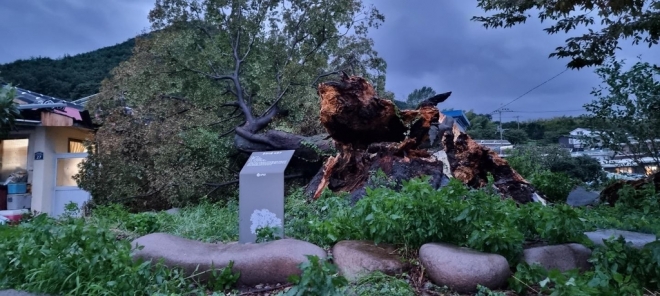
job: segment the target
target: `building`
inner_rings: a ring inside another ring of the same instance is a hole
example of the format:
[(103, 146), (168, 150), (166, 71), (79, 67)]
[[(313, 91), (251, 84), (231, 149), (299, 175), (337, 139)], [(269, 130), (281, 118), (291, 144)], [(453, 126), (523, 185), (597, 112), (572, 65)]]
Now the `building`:
[[(73, 177), (79, 172), (78, 165), (88, 156), (84, 142), (92, 137), (94, 128), (90, 115), (84, 108), (83, 104), (70, 102), (15, 87), (15, 99), (22, 117), (16, 120), (16, 128), (4, 139), (0, 140), (0, 176), (2, 185), (14, 171), (27, 172), (27, 186), (26, 200), (30, 200), (24, 206), (33, 212), (44, 213), (54, 216), (62, 214), (66, 205), (72, 201), (80, 206), (90, 198), (90, 194), (79, 187)], [(7, 208), (8, 188), (4, 184), (0, 189), (0, 199), (6, 200), (0, 203), (0, 210)]]
[[(570, 151), (572, 157), (587, 156), (597, 159), (605, 171), (609, 173), (635, 175), (648, 175), (658, 170), (655, 159), (644, 155), (635, 155), (631, 154), (630, 147), (623, 147), (622, 153), (616, 153), (609, 149), (601, 147), (601, 143), (598, 132), (583, 128), (577, 128), (570, 132), (568, 136), (559, 137), (559, 145), (564, 148)], [(634, 140), (630, 144), (637, 144)], [(624, 146), (627, 144), (620, 144)]]
[(598, 132), (583, 128), (577, 128), (570, 132), (569, 131), (569, 135), (560, 137), (559, 142), (560, 147), (568, 149), (572, 152), (583, 151), (589, 148), (599, 148), (601, 142), (598, 137), (599, 137)]
[(507, 150), (512, 149), (513, 149), (514, 146), (509, 141), (505, 140), (473, 140), (477, 143), (492, 150), (499, 154), (499, 156), (503, 158), (507, 156)]
[(441, 111), (441, 113), (446, 116), (448, 116), (454, 119), (455, 123), (458, 125), (462, 132), (464, 132), (469, 128), (470, 124), (470, 123), (463, 110), (445, 110)]

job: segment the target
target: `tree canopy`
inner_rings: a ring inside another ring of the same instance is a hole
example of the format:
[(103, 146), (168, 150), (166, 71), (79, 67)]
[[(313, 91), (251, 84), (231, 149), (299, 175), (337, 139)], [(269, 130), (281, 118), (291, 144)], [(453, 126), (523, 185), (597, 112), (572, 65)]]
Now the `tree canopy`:
[(414, 108), (416, 106), (421, 102), (436, 95), (436, 91), (431, 88), (432, 87), (425, 86), (423, 87), (415, 90), (409, 94), (406, 101), (407, 105)]
[(9, 85), (4, 86), (0, 85), (0, 139), (5, 138), (8, 134), (14, 127), (16, 119), (20, 117), (20, 112), (17, 107), (17, 105), (14, 101), (15, 93), (15, 89)]
[[(358, 0), (308, 1), (239, 1), (207, 0), (203, 1), (159, 0), (149, 15), (155, 31), (150, 38), (138, 40), (133, 56), (114, 70), (112, 78), (104, 81), (100, 94), (87, 104), (89, 108), (103, 124), (95, 139), (100, 151), (88, 159), (80, 176), (81, 184), (91, 191), (101, 192), (122, 183), (133, 184), (120, 192), (115, 190), (109, 199), (135, 195), (161, 200), (170, 205), (184, 203), (190, 198), (206, 195), (204, 182), (230, 181), (236, 178), (245, 155), (237, 152), (280, 149), (298, 145), (318, 150), (306, 137), (323, 132), (318, 120), (319, 100), (315, 86), (342, 71), (368, 77), (381, 94), (385, 94), (385, 63), (373, 49), (373, 42), (367, 35), (369, 29), (376, 28), (385, 19), (376, 9), (366, 7)], [(311, 163), (320, 160), (303, 158)]]
[(595, 71), (604, 82), (591, 93), (597, 98), (584, 107), (591, 113), (588, 119), (589, 126), (599, 132), (599, 139), (604, 146), (620, 153), (629, 154), (637, 160), (642, 157), (651, 157), (656, 165), (660, 165), (660, 102), (660, 67), (639, 61), (627, 68), (624, 61), (617, 61), (613, 59), (608, 63)]
[[(632, 39), (633, 44), (657, 45), (660, 38), (660, 2), (653, 0), (613, 0), (607, 1), (585, 0), (564, 0), (548, 1), (526, 0), (515, 1), (505, 0), (478, 0), (478, 6), (486, 12), (496, 12), (489, 16), (474, 16), (472, 20), (482, 23), (486, 28), (511, 27), (525, 22), (532, 17), (532, 11), (538, 11), (537, 18), (543, 21), (549, 20), (555, 23), (543, 29), (549, 34), (555, 34), (561, 32), (567, 33), (575, 30), (582, 25), (589, 29), (586, 33), (568, 38), (564, 46), (557, 47), (550, 57), (569, 58), (568, 68), (578, 68), (602, 65), (608, 57), (614, 56), (622, 39)], [(593, 27), (603, 26), (599, 29)]]

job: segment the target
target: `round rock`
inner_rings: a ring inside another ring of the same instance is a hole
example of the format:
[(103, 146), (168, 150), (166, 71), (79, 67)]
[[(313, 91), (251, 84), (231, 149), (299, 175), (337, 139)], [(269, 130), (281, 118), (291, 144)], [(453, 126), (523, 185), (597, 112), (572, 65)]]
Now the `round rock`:
[(472, 293), (477, 291), (477, 285), (481, 285), (492, 289), (496, 289), (505, 286), (511, 273), (507, 260), (502, 255), (483, 253), (470, 249), (442, 243), (429, 243), (424, 245), (420, 248), (419, 255), (420, 261), (424, 267), (431, 281), (435, 284), (441, 286), (445, 285), (459, 293)]
[[(140, 250), (135, 249), (132, 255), (134, 259), (142, 259), (155, 262), (162, 258), (167, 267), (181, 267), (187, 276), (210, 270), (212, 266), (216, 269), (227, 267), (230, 261), (234, 261), (232, 271), (241, 273), (237, 283), (240, 286), (253, 286), (259, 284), (266, 284), (285, 283), (290, 275), (295, 274), (301, 275), (299, 265), (308, 260), (306, 255), (315, 255), (324, 260), (328, 255), (322, 248), (308, 242), (292, 239), (284, 239), (258, 244), (241, 244), (237, 243), (219, 244), (207, 243), (187, 239), (164, 233), (154, 233), (138, 238), (132, 242), (133, 246), (145, 246)], [(206, 272), (196, 277), (201, 281), (207, 281), (210, 273)]]
[(524, 250), (523, 259), (527, 264), (539, 264), (548, 270), (553, 269), (557, 269), (563, 272), (573, 269), (578, 269), (582, 271), (585, 271), (591, 268), (591, 263), (588, 262), (592, 252), (591, 250), (583, 245), (575, 243), (570, 244), (554, 245), (534, 247)]
[(400, 257), (395, 254), (396, 249), (392, 245), (380, 244), (376, 245), (370, 241), (355, 241), (347, 240), (336, 243), (332, 248), (333, 260), (342, 275), (350, 281), (355, 281), (361, 276), (365, 275), (372, 272), (379, 271), (391, 275), (399, 274), (409, 269), (410, 265), (403, 261)]

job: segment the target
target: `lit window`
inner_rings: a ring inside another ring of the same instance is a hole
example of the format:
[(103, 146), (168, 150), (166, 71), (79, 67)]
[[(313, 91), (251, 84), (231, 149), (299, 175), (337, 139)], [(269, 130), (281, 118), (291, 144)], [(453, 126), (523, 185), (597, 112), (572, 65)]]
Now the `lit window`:
[(69, 139), (68, 148), (68, 152), (71, 153), (86, 153), (87, 151), (85, 146), (82, 140), (73, 139)]

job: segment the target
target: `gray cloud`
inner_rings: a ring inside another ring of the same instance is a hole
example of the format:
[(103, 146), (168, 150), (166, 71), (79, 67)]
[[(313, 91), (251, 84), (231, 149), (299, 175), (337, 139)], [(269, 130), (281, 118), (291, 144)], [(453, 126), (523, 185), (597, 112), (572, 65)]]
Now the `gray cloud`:
[[(384, 25), (372, 33), (376, 49), (388, 63), (387, 88), (393, 91), (398, 99), (405, 99), (408, 93), (423, 86), (432, 86), (437, 92), (453, 91), (452, 97), (442, 105), (446, 108), (472, 110), (481, 113), (489, 113), (564, 70), (568, 61), (547, 58), (554, 48), (563, 45), (567, 35), (548, 35), (541, 30), (547, 25), (534, 21), (508, 29), (485, 29), (478, 23), (469, 21), (472, 16), (484, 14), (476, 5), (476, 1), (447, 1), (427, 0), (403, 1), (364, 0), (375, 5), (387, 16)], [(147, 14), (154, 0), (114, 0), (110, 1), (64, 0), (57, 1), (23, 0), (21, 1), (0, 1), (0, 30), (3, 34), (0, 49), (0, 63), (37, 56), (59, 57), (65, 54), (77, 54), (122, 42), (148, 28)], [(503, 114), (503, 119), (512, 120), (517, 114), (522, 119), (580, 114), (580, 111), (548, 112), (564, 110), (577, 110), (593, 99), (589, 93), (600, 81), (592, 69), (570, 70), (506, 107), (519, 112)], [(626, 45), (618, 57), (632, 59), (639, 54), (644, 54), (645, 60), (660, 63), (660, 57), (655, 48), (648, 49), (643, 46), (633, 47)]]
[(19, 1), (0, 1), (0, 32), (3, 32), (0, 50), (0, 63), (10, 62), (17, 59), (27, 59), (31, 57), (42, 56), (56, 58), (68, 54), (73, 55), (90, 51), (122, 42), (138, 34), (149, 26), (147, 15), (153, 4), (153, 0), (119, 0), (105, 1), (71, 0), (48, 1), (36, 0), (23, 0)]

